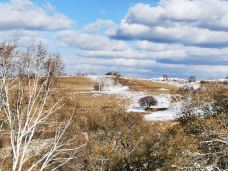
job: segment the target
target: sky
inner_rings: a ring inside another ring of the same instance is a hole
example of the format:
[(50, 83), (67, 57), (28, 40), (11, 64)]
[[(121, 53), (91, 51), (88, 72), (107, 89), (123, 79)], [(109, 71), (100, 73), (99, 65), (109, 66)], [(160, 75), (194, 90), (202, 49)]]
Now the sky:
[(224, 0), (117, 0), (69, 0), (65, 1), (55, 0), (0, 0), (0, 41), (12, 41), (17, 40), (18, 45), (22, 47), (27, 47), (34, 46), (40, 42), (47, 46), (49, 50), (59, 52), (64, 60), (66, 65), (66, 72), (70, 74), (74, 74), (78, 72), (102, 74), (111, 71), (117, 71), (126, 76), (146, 78), (158, 77), (167, 74), (171, 77), (187, 78), (192, 75), (196, 76), (198, 79), (219, 78), (225, 78), (228, 74), (228, 1)]

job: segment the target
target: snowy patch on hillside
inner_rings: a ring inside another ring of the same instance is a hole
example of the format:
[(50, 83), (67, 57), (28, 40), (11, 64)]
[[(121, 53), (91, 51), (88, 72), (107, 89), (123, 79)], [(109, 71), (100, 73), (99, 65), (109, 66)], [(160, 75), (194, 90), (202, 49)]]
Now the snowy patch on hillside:
[[(148, 94), (141, 92), (130, 91), (128, 87), (127, 86), (123, 86), (120, 84), (114, 84), (111, 78), (110, 77), (98, 76), (97, 76), (88, 77), (94, 81), (98, 81), (100, 79), (106, 79), (105, 82), (106, 82), (103, 91), (99, 91), (101, 92), (96, 91), (96, 93), (107, 94), (115, 94), (121, 97), (122, 98), (128, 99), (128, 105), (126, 108), (127, 112), (132, 112), (147, 113), (144, 108), (140, 106), (138, 102), (140, 98), (141, 98), (148, 95)], [(158, 102), (157, 106), (153, 106), (154, 109), (168, 109), (163, 111), (152, 112), (148, 114), (145, 115), (145, 120), (148, 121), (159, 121), (174, 120), (176, 116), (177, 110), (179, 110), (179, 105), (177, 104), (172, 104), (171, 101), (171, 95), (167, 94), (163, 94), (159, 95), (153, 95)]]
[(169, 105), (170, 105), (167, 110), (161, 111), (153, 112), (144, 116), (145, 120), (148, 121), (162, 121), (175, 120), (177, 118), (177, 114), (180, 112), (181, 108), (181, 102), (173, 104), (169, 103)]
[(186, 80), (177, 78), (169, 78), (168, 80), (164, 80), (164, 78), (162, 77), (158, 77), (160, 78), (154, 78), (148, 79), (154, 82), (165, 84), (172, 85), (178, 87), (182, 87), (188, 82)]
[(174, 120), (175, 118), (176, 113), (175, 110), (167, 109), (169, 110), (164, 111), (160, 111), (154, 112), (150, 114), (145, 115), (144, 118), (146, 121), (163, 121)]
[(95, 82), (102, 82), (103, 86), (102, 91), (98, 92), (100, 91), (95, 91), (93, 92), (104, 94), (118, 94), (124, 91), (130, 89), (126, 86), (122, 86), (122, 85), (117, 83), (115, 84), (112, 78), (113, 77), (107, 76), (98, 76), (90, 75), (92, 76), (88, 76), (88, 78)]
[(195, 90), (199, 89), (201, 87), (201, 83), (197, 81), (198, 82), (193, 82), (184, 84), (183, 87), (186, 88), (191, 88)]
[(165, 81), (163, 77), (158, 77), (160, 78), (154, 78), (150, 79), (151, 81), (164, 84), (172, 85), (178, 87), (189, 88), (193, 88), (195, 90), (199, 88), (200, 88), (201, 85), (200, 81), (192, 82), (188, 82), (187, 80), (176, 78), (170, 78), (166, 80)]
[(208, 82), (206, 81), (211, 82), (220, 82), (225, 83), (223, 82), (228, 82), (228, 79), (211, 79), (207, 80), (203, 80), (201, 81), (205, 81)]
[[(157, 109), (167, 109), (167, 110), (152, 112), (148, 114), (145, 114), (144, 119), (147, 121), (163, 121), (172, 120), (176, 119), (177, 115), (181, 109), (181, 103), (172, 103), (171, 100), (171, 95), (163, 94), (165, 95), (154, 95), (155, 99), (159, 102), (158, 103), (157, 105), (152, 107), (152, 108)], [(139, 105), (138, 100), (142, 97), (146, 95), (147, 94), (140, 95), (139, 93), (137, 97), (137, 94), (134, 98), (134, 101), (131, 101), (134, 103), (131, 103), (128, 107), (127, 111), (130, 112), (142, 112), (146, 113), (148, 111), (146, 111)]]

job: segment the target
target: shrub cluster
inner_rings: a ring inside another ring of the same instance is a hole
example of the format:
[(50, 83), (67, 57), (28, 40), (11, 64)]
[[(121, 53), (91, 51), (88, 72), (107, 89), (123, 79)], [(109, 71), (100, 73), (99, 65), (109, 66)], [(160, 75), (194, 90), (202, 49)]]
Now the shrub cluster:
[(94, 87), (93, 85), (93, 90), (98, 91), (102, 91), (104, 88), (104, 83), (95, 82)]
[(196, 82), (196, 77), (195, 76), (191, 76), (188, 78), (188, 82)]
[(192, 168), (197, 166), (198, 170), (204, 170), (207, 168), (211, 168), (215, 169), (224, 170), (228, 169), (227, 165), (228, 145), (227, 141), (228, 135), (228, 122), (227, 124), (228, 116), (228, 87), (221, 83), (211, 83), (209, 84), (205, 84), (201, 89), (197, 90), (193, 90), (183, 91), (181, 95), (184, 102), (180, 116), (177, 120), (187, 136), (194, 137), (197, 147), (197, 149), (193, 150), (189, 150), (185, 151), (185, 155), (188, 159), (186, 161), (182, 161), (181, 166), (188, 165), (188, 168)]
[[(228, 118), (227, 111), (227, 105), (228, 89), (223, 85), (204, 85), (200, 90), (188, 90), (186, 89), (178, 91), (180, 96), (178, 100), (184, 100), (186, 103), (183, 109), (181, 118), (174, 122), (150, 123), (143, 120), (143, 116), (137, 113), (126, 113), (124, 107), (119, 104), (115, 106), (114, 101), (110, 102), (102, 96), (96, 96), (100, 100), (94, 99), (95, 106), (90, 107), (89, 99), (82, 104), (79, 97), (76, 114), (69, 136), (73, 135), (80, 130), (85, 134), (88, 139), (88, 145), (78, 153), (78, 158), (71, 162), (68, 170), (76, 169), (85, 171), (94, 170), (121, 170), (119, 171), (141, 170), (207, 170), (208, 168), (226, 170), (227, 168), (227, 154), (228, 148), (226, 139), (228, 134), (227, 123)], [(200, 107), (204, 112), (198, 115), (196, 109)], [(69, 99), (66, 99), (68, 106), (73, 106), (73, 99), (71, 104)], [(208, 113), (210, 105), (212, 106), (213, 112)], [(70, 110), (67, 106), (63, 111)], [(86, 98), (84, 94), (81, 98)], [(62, 170), (67, 170), (65, 166)], [(97, 101), (101, 101), (100, 105)]]
[(120, 77), (121, 75), (119, 72), (115, 71), (109, 71), (111, 72), (107, 72), (105, 75), (115, 76)]

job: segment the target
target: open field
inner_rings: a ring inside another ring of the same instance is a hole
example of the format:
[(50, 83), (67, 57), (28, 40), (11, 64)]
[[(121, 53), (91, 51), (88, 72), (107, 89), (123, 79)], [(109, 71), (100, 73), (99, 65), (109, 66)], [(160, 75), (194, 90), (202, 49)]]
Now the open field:
[[(174, 120), (173, 116), (178, 108), (171, 101), (171, 95), (189, 95), (187, 90), (183, 89), (180, 92), (178, 87), (171, 85), (146, 80), (127, 78), (121, 78), (118, 85), (110, 85), (102, 91), (94, 91), (93, 89), (96, 79), (89, 77), (58, 77), (54, 79), (54, 86), (45, 108), (51, 108), (56, 101), (61, 100), (62, 107), (55, 112), (48, 120), (49, 123), (56, 123), (52, 126), (42, 125), (38, 128), (42, 131), (36, 133), (32, 142), (29, 147), (30, 153), (36, 153), (39, 143), (41, 148), (47, 146), (47, 143), (52, 141), (58, 124), (68, 120), (72, 116), (71, 122), (64, 135), (64, 139), (69, 139), (75, 136), (77, 137), (71, 147), (77, 147), (86, 144), (77, 151), (77, 157), (60, 169), (70, 171), (73, 169), (86, 171), (93, 170), (105, 170), (110, 167), (113, 170), (123, 170), (123, 166), (127, 164), (134, 168), (143, 167), (147, 170), (153, 170), (159, 168), (166, 170), (180, 170), (175, 167), (183, 166), (186, 161), (192, 161), (182, 153), (187, 149), (195, 152), (200, 148), (198, 140), (202, 138), (200, 133), (194, 137), (188, 132), (195, 131), (200, 127), (203, 129), (209, 125), (215, 130), (227, 134), (227, 129), (219, 125), (216, 119), (210, 118), (203, 120), (196, 120), (190, 121)], [(6, 166), (4, 170), (10, 170), (10, 141), (8, 135), (4, 135), (1, 140), (1, 152), (7, 155), (0, 155), (0, 160), (7, 157), (2, 164)], [(152, 95), (158, 100), (158, 104), (146, 110), (138, 105), (139, 98)], [(211, 98), (211, 91), (215, 87), (219, 88), (220, 85), (215, 85), (211, 87), (206, 87), (199, 91), (205, 91), (204, 94)], [(228, 91), (221, 89), (219, 98), (227, 98)], [(193, 91), (191, 96), (197, 96), (193, 99), (200, 99)], [(220, 120), (227, 117), (222, 116), (218, 116)], [(212, 98), (218, 98), (215, 92)], [(220, 104), (226, 104), (226, 101)]]
[(58, 89), (64, 89), (68, 91), (88, 91), (92, 89), (94, 83), (89, 79), (86, 77), (56, 77), (58, 78), (54, 78), (54, 83), (55, 81), (54, 86)]
[(0, 0), (0, 139), (0, 171), (228, 171), (228, 0), (90, 0), (86, 1), (68, 0)]
[(171, 85), (166, 84), (158, 83), (148, 80), (139, 79), (133, 78), (121, 78), (120, 81), (121, 84), (125, 86), (127, 86), (132, 90), (137, 91), (141, 91), (150, 94), (168, 94), (178, 89), (178, 87)]

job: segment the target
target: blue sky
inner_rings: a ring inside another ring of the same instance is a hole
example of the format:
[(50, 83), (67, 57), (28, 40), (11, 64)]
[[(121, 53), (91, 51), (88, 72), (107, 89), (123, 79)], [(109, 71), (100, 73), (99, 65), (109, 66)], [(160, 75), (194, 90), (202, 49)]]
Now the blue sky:
[[(143, 0), (145, 1), (139, 0), (69, 0), (65, 1), (55, 0), (51, 0), (47, 1), (49, 2), (55, 6), (58, 11), (63, 13), (72, 19), (76, 21), (77, 26), (80, 26), (88, 24), (89, 22), (93, 22), (97, 19), (99, 18), (106, 19), (111, 19), (115, 22), (119, 22), (126, 13), (127, 10), (132, 6), (138, 3), (146, 3), (155, 4), (158, 2), (155, 0)], [(33, 2), (40, 4), (41, 5), (42, 5), (44, 1), (42, 0), (37, 0)]]
[(187, 78), (191, 75), (195, 75), (198, 79), (211, 78), (224, 78), (228, 73), (228, 2), (224, 0), (143, 0), (71, 0), (64, 1), (54, 0), (0, 0), (0, 15), (5, 17), (0, 17), (0, 41), (8, 41), (17, 40), (20, 47), (27, 47), (42, 42), (52, 51), (56, 51), (60, 52), (66, 64), (66, 72), (73, 74), (77, 72), (94, 72), (98, 74), (103, 74), (111, 70), (119, 71), (124, 75), (128, 76), (148, 78), (160, 76), (167, 73), (170, 77), (176, 77)]

